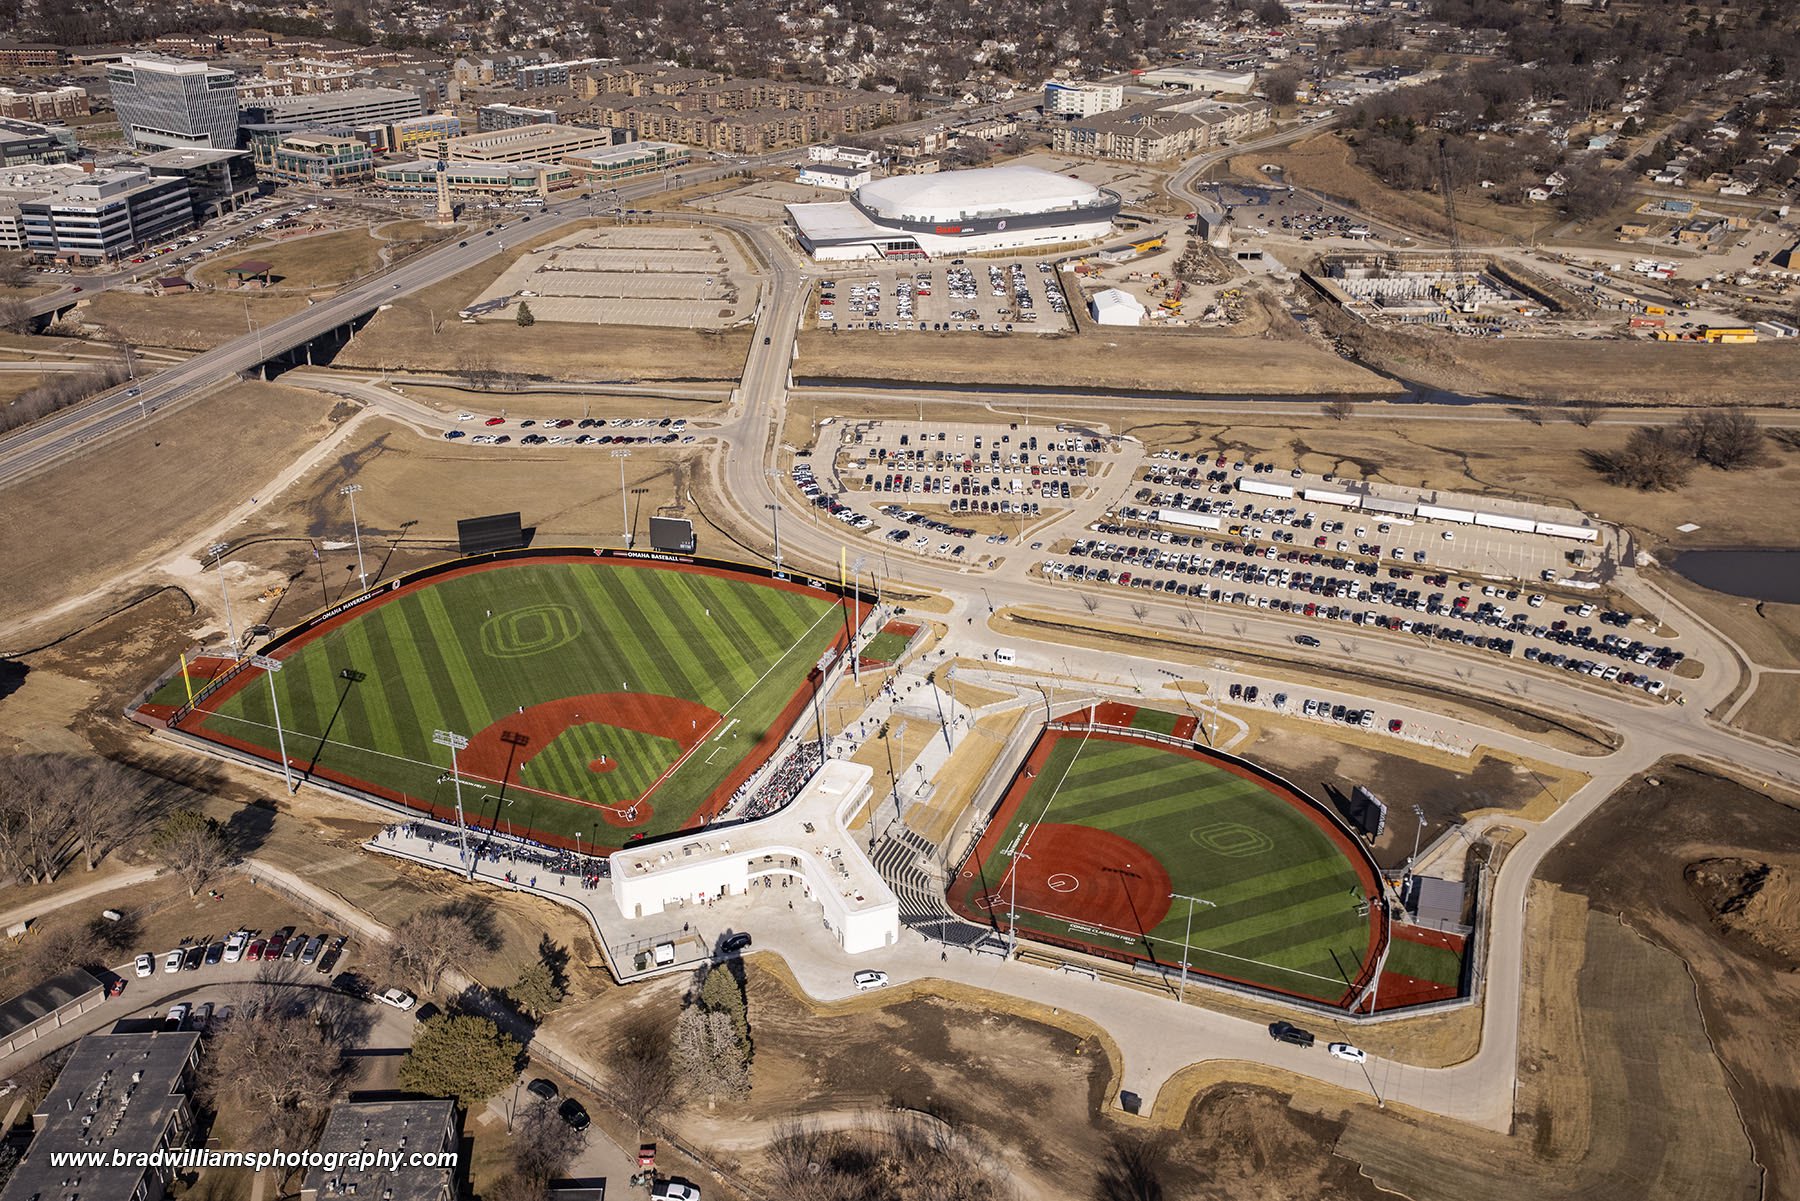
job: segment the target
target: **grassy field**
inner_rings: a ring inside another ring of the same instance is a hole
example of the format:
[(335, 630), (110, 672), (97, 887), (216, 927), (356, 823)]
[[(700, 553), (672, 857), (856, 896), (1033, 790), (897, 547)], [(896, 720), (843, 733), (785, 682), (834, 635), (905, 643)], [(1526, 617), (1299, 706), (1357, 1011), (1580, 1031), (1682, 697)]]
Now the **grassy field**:
[[(384, 791), (446, 806), (455, 804), (447, 751), (431, 742), (433, 730), (452, 729), (472, 739), (461, 763), (470, 780), (463, 799), (485, 825), (501, 807), (512, 828), (623, 841), (625, 833), (602, 822), (593, 806), (629, 806), (673, 766), (653, 795), (650, 815), (630, 825), (630, 833), (661, 834), (681, 827), (768, 731), (842, 624), (827, 598), (723, 576), (599, 562), (522, 564), (458, 575), (404, 592), (289, 650), (274, 681), (290, 756)], [(258, 677), (225, 699), (196, 728), (272, 750), (276, 743), (268, 685)], [(628, 706), (667, 696), (704, 706), (718, 716), (676, 711), (680, 730), (619, 716)], [(481, 746), (511, 724), (535, 731), (532, 740), (497, 770), (482, 767)], [(597, 712), (540, 719), (531, 709), (572, 698), (618, 693)], [(682, 736), (697, 748), (683, 760)]]
[[(998, 848), (1030, 847), (1041, 823), (1075, 826), (1119, 836), (1152, 853), (1168, 873), (1173, 892), (1202, 898), (1211, 904), (1193, 906), (1190, 963), (1193, 969), (1294, 993), (1336, 999), (1358, 973), (1369, 948), (1369, 918), (1357, 912), (1364, 888), (1349, 859), (1308, 816), (1258, 783), (1213, 764), (1148, 744), (1071, 737), (1058, 737), (1005, 830), (982, 846), (995, 848), (961, 887), (971, 900), (985, 885), (996, 894), (993, 913), (1003, 915), (1009, 900), (1005, 877), (1013, 864)], [(1161, 964), (1179, 964), (1189, 915), (1187, 902), (1177, 899), (1142, 936)], [(1021, 900), (1020, 927), (1067, 939), (1088, 937), (1071, 929), (1071, 920), (1025, 910)], [(1101, 865), (1099, 879), (1081, 879), (1068, 895), (1077, 907), (1085, 890), (1109, 888), (1105, 873), (1125, 865)], [(1062, 870), (1038, 852), (1025, 879)]]
[[(244, 244), (231, 248), (231, 253), (218, 255), (194, 273), (201, 283), (236, 290), (236, 283), (225, 273), (229, 268), (252, 259), (271, 263), (272, 290), (287, 291), (338, 287), (379, 267), (381, 243), (365, 227), (340, 231)], [(252, 287), (241, 291), (253, 296), (263, 289)]]

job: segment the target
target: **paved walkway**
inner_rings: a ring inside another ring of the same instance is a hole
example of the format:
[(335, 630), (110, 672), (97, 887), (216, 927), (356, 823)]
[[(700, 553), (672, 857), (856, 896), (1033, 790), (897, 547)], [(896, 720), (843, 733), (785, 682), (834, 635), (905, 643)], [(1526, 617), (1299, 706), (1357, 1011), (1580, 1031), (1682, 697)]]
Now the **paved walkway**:
[[(7, 929), (20, 922), (34, 920), (62, 908), (115, 890), (127, 888), (154, 879), (161, 871), (161, 867), (151, 866), (120, 872), (112, 872), (96, 875), (78, 886), (48, 893), (36, 900), (27, 902), (0, 913), (0, 930)], [(73, 871), (73, 867), (64, 870)]]

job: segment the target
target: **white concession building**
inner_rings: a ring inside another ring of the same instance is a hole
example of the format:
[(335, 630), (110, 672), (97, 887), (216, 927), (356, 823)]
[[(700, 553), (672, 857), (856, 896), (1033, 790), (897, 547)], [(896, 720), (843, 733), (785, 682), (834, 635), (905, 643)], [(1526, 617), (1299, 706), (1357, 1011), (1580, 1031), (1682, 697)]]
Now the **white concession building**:
[(1043, 169), (1016, 165), (882, 179), (857, 187), (846, 201), (788, 205), (789, 222), (799, 242), (814, 258), (823, 261), (871, 258), (920, 258), (1085, 242), (1107, 236), (1122, 204), (1118, 193)]
[(849, 761), (827, 759), (791, 804), (770, 817), (620, 850), (610, 856), (612, 896), (622, 916), (635, 920), (678, 907), (746, 893), (785, 877), (800, 882), (805, 900), (821, 906), (824, 924), (849, 954), (891, 946), (899, 936), (898, 900), (847, 829), (847, 823), (872, 794), (872, 769)]

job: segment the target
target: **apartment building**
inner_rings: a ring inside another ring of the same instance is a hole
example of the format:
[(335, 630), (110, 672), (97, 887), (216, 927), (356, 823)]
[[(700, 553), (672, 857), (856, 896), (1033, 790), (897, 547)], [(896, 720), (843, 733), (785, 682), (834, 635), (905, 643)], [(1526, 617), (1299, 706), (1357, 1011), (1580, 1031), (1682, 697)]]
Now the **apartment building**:
[(538, 124), (557, 124), (557, 111), (550, 109), (502, 103), (483, 105), (477, 109), (477, 133), (485, 133), (518, 128)]
[(1269, 125), (1270, 108), (1262, 101), (1234, 104), (1208, 102), (1200, 106), (1188, 103), (1177, 105), (1139, 104), (1089, 118), (1078, 118), (1052, 128), (1052, 149), (1055, 153), (1148, 163), (1180, 158), (1241, 140)]
[(572, 155), (610, 147), (627, 140), (622, 131), (611, 128), (536, 124), (494, 132), (470, 134), (450, 139), (447, 145), (447, 155), (451, 160), (463, 162), (525, 162), (558, 163)]
[(1119, 109), (1124, 103), (1124, 87), (1118, 84), (1074, 83), (1052, 81), (1045, 84), (1043, 110), (1046, 115), (1089, 117)]
[(424, 104), (418, 93), (406, 89), (362, 87), (322, 94), (275, 97), (244, 105), (243, 121), (247, 124), (265, 124), (356, 125), (399, 120), (424, 114)]
[(43, 91), (22, 92), (0, 87), (0, 116), (37, 121), (62, 120), (90, 114), (89, 93), (83, 88), (71, 85)]

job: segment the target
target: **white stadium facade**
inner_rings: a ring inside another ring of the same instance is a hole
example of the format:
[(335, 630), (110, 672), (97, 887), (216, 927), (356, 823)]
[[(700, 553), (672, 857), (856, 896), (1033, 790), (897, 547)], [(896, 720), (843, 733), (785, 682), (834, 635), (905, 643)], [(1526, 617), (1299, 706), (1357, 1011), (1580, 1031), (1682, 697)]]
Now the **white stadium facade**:
[(1119, 194), (1039, 168), (1019, 166), (999, 167), (881, 179), (856, 188), (846, 202), (788, 204), (789, 221), (802, 247), (820, 261), (879, 258), (922, 258), (1083, 242), (1108, 236), (1122, 204)]

